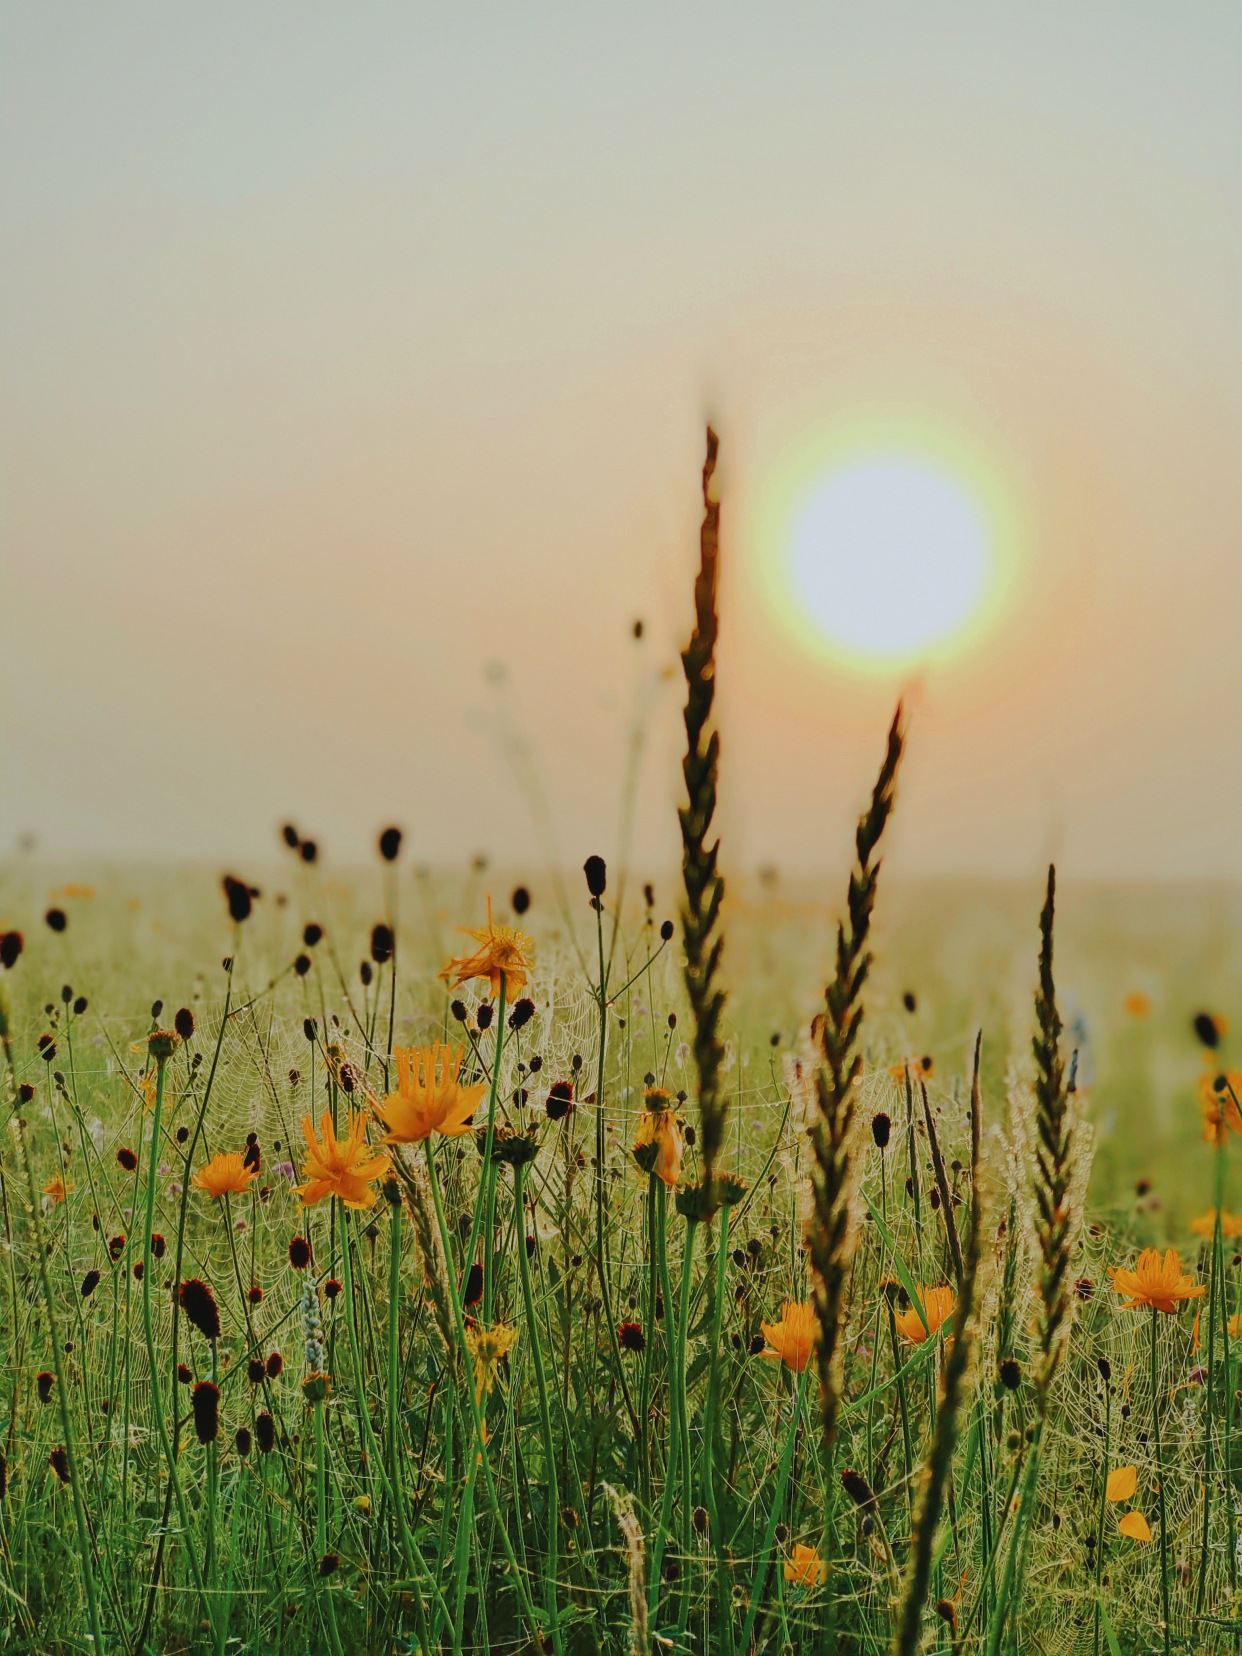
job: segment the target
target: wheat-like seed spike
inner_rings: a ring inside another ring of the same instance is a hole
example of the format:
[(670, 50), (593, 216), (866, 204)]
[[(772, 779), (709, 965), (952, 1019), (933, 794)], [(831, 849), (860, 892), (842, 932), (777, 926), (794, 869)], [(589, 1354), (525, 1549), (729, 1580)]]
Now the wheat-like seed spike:
[(820, 1326), (818, 1353), (823, 1431), (828, 1443), (834, 1435), (839, 1398), (836, 1371), (842, 1305), (853, 1243), (851, 1141), (854, 1118), (853, 1084), (862, 1066), (857, 1040), (863, 1013), (861, 994), (872, 959), (866, 949), (880, 863), (871, 861), (894, 804), (896, 775), (905, 743), (900, 703), (889, 731), (886, 752), (868, 810), (860, 820), (856, 835), (857, 864), (850, 876), (847, 896), (848, 922), (838, 925), (835, 975), (827, 990), (821, 1037), (824, 1062), (817, 1075), (819, 1114), (811, 1134), (816, 1163), (812, 1173), (813, 1218), (808, 1235), (813, 1271), (812, 1297)]
[(684, 976), (694, 1020), (693, 1057), (699, 1081), (699, 1137), (705, 1189), (710, 1206), (714, 1166), (724, 1139), (727, 1103), (718, 1083), (724, 1049), (718, 1031), (725, 995), (716, 982), (724, 941), (718, 925), (725, 885), (718, 869), (719, 841), (706, 843), (716, 809), (719, 736), (714, 728), (705, 736), (714, 704), (720, 503), (712, 500), (710, 491), (718, 450), (718, 437), (709, 425), (702, 483), (704, 510), (700, 538), (700, 567), (695, 582), (695, 627), (681, 658), (687, 687), (684, 717), (686, 748), (683, 769), (689, 803), (678, 810), (682, 840), (685, 899), (681, 919), (686, 962)]

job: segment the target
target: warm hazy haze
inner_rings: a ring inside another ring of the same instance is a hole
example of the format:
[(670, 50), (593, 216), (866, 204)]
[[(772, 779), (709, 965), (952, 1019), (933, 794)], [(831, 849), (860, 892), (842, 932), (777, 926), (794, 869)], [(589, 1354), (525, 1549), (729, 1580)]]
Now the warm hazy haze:
[(382, 821), (403, 821), (416, 857), (449, 861), (478, 846), (517, 866), (537, 848), (528, 810), (501, 749), (513, 729), (528, 734), (565, 861), (613, 848), (633, 706), (650, 704), (637, 840), (645, 858), (669, 860), (680, 684), (660, 679), (688, 622), (704, 417), (721, 430), (725, 577), (721, 678), (726, 845), (734, 865), (839, 862), (899, 684), (827, 671), (786, 638), (758, 592), (764, 501), (807, 431), (892, 412), (968, 441), (1008, 495), (1021, 537), (1020, 602), (971, 657), (914, 677), (911, 753), (892, 856), (903, 870), (1026, 873), (1054, 851), (1070, 876), (1242, 875), (1242, 555), (1242, 12), (1223, 5), (909, 5), (877, 7), (5, 6), (0, 13), (0, 233), (3, 239), (3, 536), (0, 551), (0, 848), (31, 828), (50, 851), (198, 857), (271, 854), (275, 824), (291, 815), (341, 860), (362, 856)]

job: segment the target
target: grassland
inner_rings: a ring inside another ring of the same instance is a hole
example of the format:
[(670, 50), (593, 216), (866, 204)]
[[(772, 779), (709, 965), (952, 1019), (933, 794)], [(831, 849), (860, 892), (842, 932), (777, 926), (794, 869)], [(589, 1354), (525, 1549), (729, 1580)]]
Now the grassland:
[[(1038, 1277), (1027, 1238), (1012, 1252), (996, 1229), (1007, 1216), (1029, 1231), (1029, 1051), (1038, 889), (895, 885), (879, 904), (858, 1113), (892, 1120), (887, 1150), (862, 1135), (862, 1188), (888, 1226), (860, 1217), (847, 1301), (842, 1416), (830, 1461), (819, 1440), (814, 1374), (751, 1353), (810, 1288), (802, 1239), (812, 1050), (807, 1029), (832, 963), (833, 883), (757, 883), (726, 910), (730, 994), (723, 1073), (730, 1109), (721, 1164), (748, 1183), (743, 1204), (689, 1233), (669, 1188), (634, 1162), (645, 1077), (694, 1096), (678, 944), (660, 944), (672, 887), (601, 929), (612, 960), (603, 1069), (605, 1263), (613, 1324), (639, 1324), (645, 1350), (617, 1351), (602, 1301), (593, 1214), (600, 1028), (595, 920), (582, 885), (567, 881), (572, 939), (553, 891), (531, 882), (531, 1022), (505, 1039), (497, 1084), (502, 1118), (534, 1133), (520, 1233), (512, 1165), (498, 1164), (490, 1324), (518, 1330), (481, 1401), (494, 1506), (472, 1436), (473, 1365), (449, 1316), (439, 1326), (411, 1194), (358, 1211), (299, 1201), (303, 1119), (384, 1098), (390, 1049), (452, 1038), (468, 1053), (461, 1080), (490, 1084), (497, 1026), (479, 1031), (486, 981), (451, 990), (436, 975), (493, 889), (507, 897), (517, 877), (478, 869), (436, 876), (386, 866), (344, 878), (296, 858), (262, 873), (252, 915), (237, 926), (207, 871), (7, 869), (0, 908), (27, 945), (6, 978), (14, 1084), (35, 1089), (4, 1137), (2, 1617), (11, 1649), (91, 1647), (73, 1495), (48, 1460), (70, 1440), (104, 1648), (288, 1650), (535, 1649), (658, 1649), (888, 1648), (933, 1420), (943, 1341), (893, 1341), (883, 1280), (896, 1276), (894, 1322), (910, 1311), (904, 1284), (954, 1284), (920, 1104), (890, 1070), (930, 1056), (929, 1095), (954, 1190), (967, 1210), (969, 1047), (982, 1027), (987, 1228), (978, 1334), (923, 1636), (942, 1649), (982, 1647), (1008, 1537), (998, 1538), (1036, 1412), (1029, 1381)], [(1160, 1641), (1159, 1548), (1118, 1534), (1119, 1511), (1141, 1509), (1159, 1533), (1145, 1315), (1120, 1311), (1106, 1268), (1167, 1242), (1210, 1284), (1211, 1243), (1187, 1227), (1212, 1202), (1213, 1154), (1200, 1135), (1193, 1013), (1234, 1001), (1238, 964), (1228, 893), (1071, 887), (1063, 895), (1058, 977), (1069, 1043), (1080, 1048), (1080, 1111), (1098, 1137), (1090, 1200), (1075, 1220), (1073, 1278), (1091, 1280), (1053, 1389), (1021, 1602), (1003, 1628), (1005, 1648), (1142, 1649)], [(1158, 1356), (1174, 1637), (1180, 1648), (1215, 1648), (1234, 1637), (1235, 1370), (1219, 1308), (1207, 1385), (1208, 1327), (1193, 1348), (1192, 1309), (1160, 1320)], [(436, 1139), (447, 1226), (450, 1300), (489, 1250), (467, 1242), (485, 1181), (475, 1138)], [(216, 1151), (242, 1150), (254, 1132), (263, 1161), (249, 1192), (213, 1200), (190, 1180)], [(196, 1028), (169, 1058), (157, 1146), (148, 1037), (186, 1007)], [(221, 1315), (220, 1338), (206, 1341), (173, 1299), (187, 1277), (208, 1283)], [(306, 1331), (318, 1323), (331, 1390), (321, 1404), (304, 1396)], [(155, 1166), (151, 1342), (143, 1327), (144, 1193)], [(220, 1389), (218, 1436), (197, 1441), (190, 1388), (213, 1377)], [(1137, 1491), (1126, 1509), (1101, 1500), (1105, 1470), (1134, 1465)], [(40, 1284), (21, 1139), (30, 1153), (47, 1274)], [(397, 914), (395, 961), (371, 961), (372, 926)], [(838, 1484), (843, 1467), (861, 1470), (877, 1502), (860, 1510)], [(571, 1083), (573, 1108), (551, 1121), (545, 1104), (554, 1081)], [(1226, 1243), (1221, 1294), (1232, 1316), (1241, 1286)], [(638, 1632), (630, 1578), (637, 1546), (647, 1630)], [(276, 1352), (282, 1372), (252, 1382), (247, 1363)], [(996, 1381), (1003, 1356), (1022, 1368), (1016, 1391)], [(295, 1270), (288, 1244), (307, 1237), (314, 1262)], [(254, 1442), (262, 1413), (274, 1423), (270, 1454)], [(680, 1411), (689, 1464), (669, 1454)], [(796, 1577), (799, 1545), (816, 1552), (806, 1581)], [(60, 934), (42, 922), (50, 906), (69, 917)], [(417, 1172), (422, 1147), (397, 1151)]]

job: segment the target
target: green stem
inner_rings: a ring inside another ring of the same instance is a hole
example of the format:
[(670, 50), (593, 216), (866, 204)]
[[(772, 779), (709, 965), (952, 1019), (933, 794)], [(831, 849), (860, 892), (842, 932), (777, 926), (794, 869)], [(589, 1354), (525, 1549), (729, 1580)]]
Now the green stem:
[[(399, 1327), (402, 1203), (398, 1188), (397, 1200), (391, 1202), (390, 1254), (388, 1325), (388, 1419), (392, 1501), (403, 1559), (409, 1559), (414, 1552), (408, 1526), (401, 1449), (401, 1403)], [(424, 1651), (430, 1650), (431, 1642), (420, 1584), (416, 1580), (412, 1586), (419, 1639)]]
[[(40, 1195), (36, 1184), (24, 1123), (18, 1127), (31, 1209), (31, 1224), (41, 1291), (47, 1315), (59, 1413), (74, 1510), (78, 1550), (94, 1652), (105, 1650), (102, 1634), (92, 1562), (93, 1549), (87, 1523), (80, 1482), (80, 1473), (71, 1426), (68, 1392), (62, 1358), (62, 1344), (57, 1331), (51, 1285), (48, 1275), (40, 1212)], [(12, 1065), (6, 1037), (5, 1052), (11, 1073)]]
[(177, 1505), (187, 1555), (196, 1587), (202, 1599), (205, 1616), (214, 1632), (215, 1624), (214, 1613), (192, 1536), (189, 1514), (177, 1467), (177, 1458), (169, 1435), (164, 1412), (154, 1334), (152, 1300), (152, 1253), (151, 1248), (167, 1058), (161, 1056), (157, 1061), (157, 1082), (144, 1220), (142, 1302), (144, 1334), (150, 1370), (148, 1380), (151, 1393), (151, 1404)]
[(1163, 1644), (1165, 1656), (1169, 1656), (1171, 1645), (1171, 1624), (1167, 1556), (1167, 1529), (1165, 1483), (1163, 1471), (1160, 1422), (1157, 1328), (1158, 1311), (1153, 1306), (1151, 1314), (1150, 1366), (1156, 1469), (1159, 1499), (1161, 1578), (1163, 1623)]
[(1006, 1559), (1005, 1568), (990, 1623), (986, 1656), (997, 1656), (1008, 1613), (1010, 1600), (1020, 1582), (1019, 1558), (1024, 1553), (1025, 1539), (1032, 1522), (1032, 1512), (1040, 1468), (1041, 1424), (1035, 1427), (1036, 1435), (1029, 1447), (1018, 1510), (1013, 1527), (1013, 1536)]
[(673, 1314), (671, 1287), (667, 1259), (667, 1188), (661, 1181), (657, 1194), (657, 1249), (664, 1307), (669, 1433), (669, 1447), (665, 1467), (665, 1479), (658, 1527), (652, 1543), (649, 1573), (649, 1619), (655, 1621), (663, 1556), (671, 1522), (672, 1506), (679, 1459), (681, 1413), (677, 1398), (676, 1360), (677, 1340)]
[(815, 1365), (808, 1361), (802, 1372), (795, 1395), (794, 1408), (786, 1436), (778, 1478), (777, 1487), (770, 1512), (758, 1570), (752, 1585), (751, 1603), (740, 1641), (740, 1649), (750, 1651), (752, 1637), (761, 1605), (774, 1547), (776, 1529), (784, 1503), (792, 1462), (793, 1453), (808, 1377)]
[[(497, 1003), (496, 1041), (488, 1104), (488, 1116), (484, 1154), (483, 1228), (483, 1323), (490, 1327), (493, 1321), (494, 1301), (494, 1283), (496, 1168), (493, 1158), (493, 1150), (500, 1070), (504, 1043), (507, 979), (502, 973)], [(466, 1262), (467, 1271), (473, 1256), (475, 1236), (472, 1230), (470, 1258)], [(478, 1227), (478, 1216), (476, 1212), (475, 1231)]]
[(720, 1523), (716, 1489), (716, 1472), (714, 1450), (719, 1379), (719, 1349), (726, 1277), (730, 1207), (726, 1205), (720, 1211), (720, 1227), (718, 1237), (712, 1323), (709, 1352), (709, 1376), (704, 1418), (703, 1488), (712, 1540), (716, 1555), (717, 1613), (719, 1620), (718, 1636), (720, 1656), (733, 1656), (732, 1620), (728, 1574), (728, 1555)]
[(678, 1618), (677, 1643), (681, 1642), (688, 1618), (691, 1577), (688, 1565), (690, 1551), (689, 1528), (692, 1505), (692, 1472), (686, 1378), (686, 1350), (689, 1320), (689, 1305), (693, 1255), (698, 1222), (692, 1218), (687, 1220), (684, 1248), (676, 1355), (676, 1396), (679, 1419), (682, 1506), (678, 1528), (683, 1560), (682, 1580), (683, 1584)]
[[(316, 1453), (316, 1531), (317, 1563), (327, 1554), (327, 1507), (326, 1450), (323, 1426), (323, 1400), (315, 1401), (313, 1409)], [(316, 1569), (315, 1578), (316, 1594), (324, 1611), (333, 1656), (343, 1656), (331, 1590)]]
[(517, 1213), (517, 1248), (523, 1305), (538, 1392), (540, 1424), (548, 1485), (547, 1498), (547, 1541), (543, 1559), (544, 1601), (552, 1632), (554, 1651), (560, 1656), (562, 1645), (557, 1603), (558, 1541), (560, 1502), (547, 1387), (539, 1328), (535, 1314), (528, 1255), (525, 1243), (525, 1165), (515, 1167), (515, 1202)]
[(1109, 1463), (1111, 1420), (1111, 1381), (1105, 1381), (1105, 1397), (1106, 1407), (1102, 1470), (1098, 1519), (1095, 1570), (1096, 1601), (1094, 1611), (1094, 1656), (1099, 1656), (1101, 1593)]
[[(474, 1429), (474, 1450), (483, 1473), (489, 1499), (496, 1517), (499, 1535), (511, 1572), (521, 1611), (531, 1630), (537, 1652), (542, 1656), (545, 1649), (543, 1633), (515, 1556), (496, 1490), (489, 1460), (479, 1397), (467, 1378), (465, 1389)], [(446, 1258), (451, 1257), (449, 1235), (431, 1139), (425, 1141), (426, 1160), (439, 1231)], [(460, 1294), (452, 1283), (452, 1300), (459, 1345), (466, 1351), (465, 1326)]]

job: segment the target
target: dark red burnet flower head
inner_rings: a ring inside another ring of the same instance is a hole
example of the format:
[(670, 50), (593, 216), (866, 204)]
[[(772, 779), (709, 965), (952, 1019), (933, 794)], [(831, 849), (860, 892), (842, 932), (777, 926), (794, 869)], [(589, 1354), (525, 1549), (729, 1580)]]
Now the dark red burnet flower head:
[(253, 1132), (247, 1134), (245, 1149), (243, 1155), (243, 1166), (247, 1168), (253, 1168), (256, 1174), (261, 1170), (261, 1149), (259, 1145), (257, 1133)]
[(265, 1365), (261, 1358), (252, 1357), (247, 1362), (247, 1378), (252, 1385), (259, 1385), (265, 1376)]
[(109, 1255), (113, 1261), (119, 1260), (125, 1249), (125, 1235), (118, 1234), (109, 1240), (108, 1247)]
[(55, 1384), (55, 1375), (48, 1371), (43, 1371), (36, 1377), (36, 1386), (38, 1401), (42, 1404), (47, 1404), (50, 1400)]
[(177, 1375), (178, 1382), (183, 1385), (188, 1385), (192, 1378), (192, 1371), (185, 1363), (178, 1364)]
[(572, 1083), (565, 1081), (557, 1081), (550, 1087), (546, 1101), (546, 1112), (549, 1119), (560, 1120), (568, 1116), (573, 1106), (573, 1090)]
[(221, 1331), (219, 1311), (211, 1290), (201, 1279), (193, 1278), (182, 1282), (179, 1291), (179, 1303), (190, 1322), (209, 1340), (213, 1341), (219, 1338)]
[(279, 1377), (283, 1368), (283, 1357), (279, 1351), (272, 1351), (266, 1361), (266, 1371), (269, 1378), (274, 1379)]
[(311, 1250), (309, 1242), (303, 1236), (295, 1236), (289, 1241), (288, 1254), (290, 1263), (295, 1270), (303, 1270), (308, 1266), (311, 1260)]
[(247, 1298), (251, 1305), (256, 1305), (262, 1302), (263, 1296), (263, 1290), (259, 1285), (255, 1284), (248, 1289)]
[(261, 1454), (270, 1454), (275, 1447), (275, 1423), (271, 1413), (262, 1410), (255, 1418), (255, 1435), (258, 1448)]
[(212, 1381), (202, 1381), (195, 1385), (191, 1397), (196, 1435), (200, 1443), (209, 1444), (217, 1438), (219, 1431), (219, 1389)]
[(0, 938), (0, 965), (9, 970), (15, 965), (23, 950), (24, 940), (21, 932), (14, 930), (4, 933)]
[(477, 1304), (482, 1298), (484, 1279), (483, 1266), (476, 1262), (471, 1264), (463, 1293), (463, 1304), (468, 1305)]
[(153, 1257), (157, 1259), (163, 1258), (166, 1251), (166, 1241), (162, 1234), (153, 1232), (151, 1236), (151, 1252)]
[(50, 1453), (48, 1459), (49, 1464), (62, 1484), (67, 1485), (71, 1482), (70, 1470), (68, 1456), (65, 1448), (57, 1445)]
[(324, 1286), (324, 1291), (326, 1298), (330, 1301), (334, 1300), (340, 1293), (342, 1289), (342, 1284), (338, 1279), (329, 1278)]
[(100, 1280), (100, 1272), (96, 1269), (91, 1269), (85, 1275), (82, 1282), (80, 1291), (83, 1298), (88, 1298), (94, 1291)]
[(645, 1337), (641, 1324), (635, 1321), (626, 1321), (619, 1325), (617, 1331), (618, 1345), (625, 1351), (636, 1353), (644, 1351), (646, 1343)]
[(125, 1171), (130, 1172), (136, 1170), (138, 1163), (138, 1158), (134, 1150), (122, 1146), (116, 1153), (116, 1160)]
[(189, 1008), (183, 1007), (175, 1013), (174, 1024), (175, 1031), (182, 1041), (188, 1041), (194, 1034), (196, 1025), (193, 1012)]

